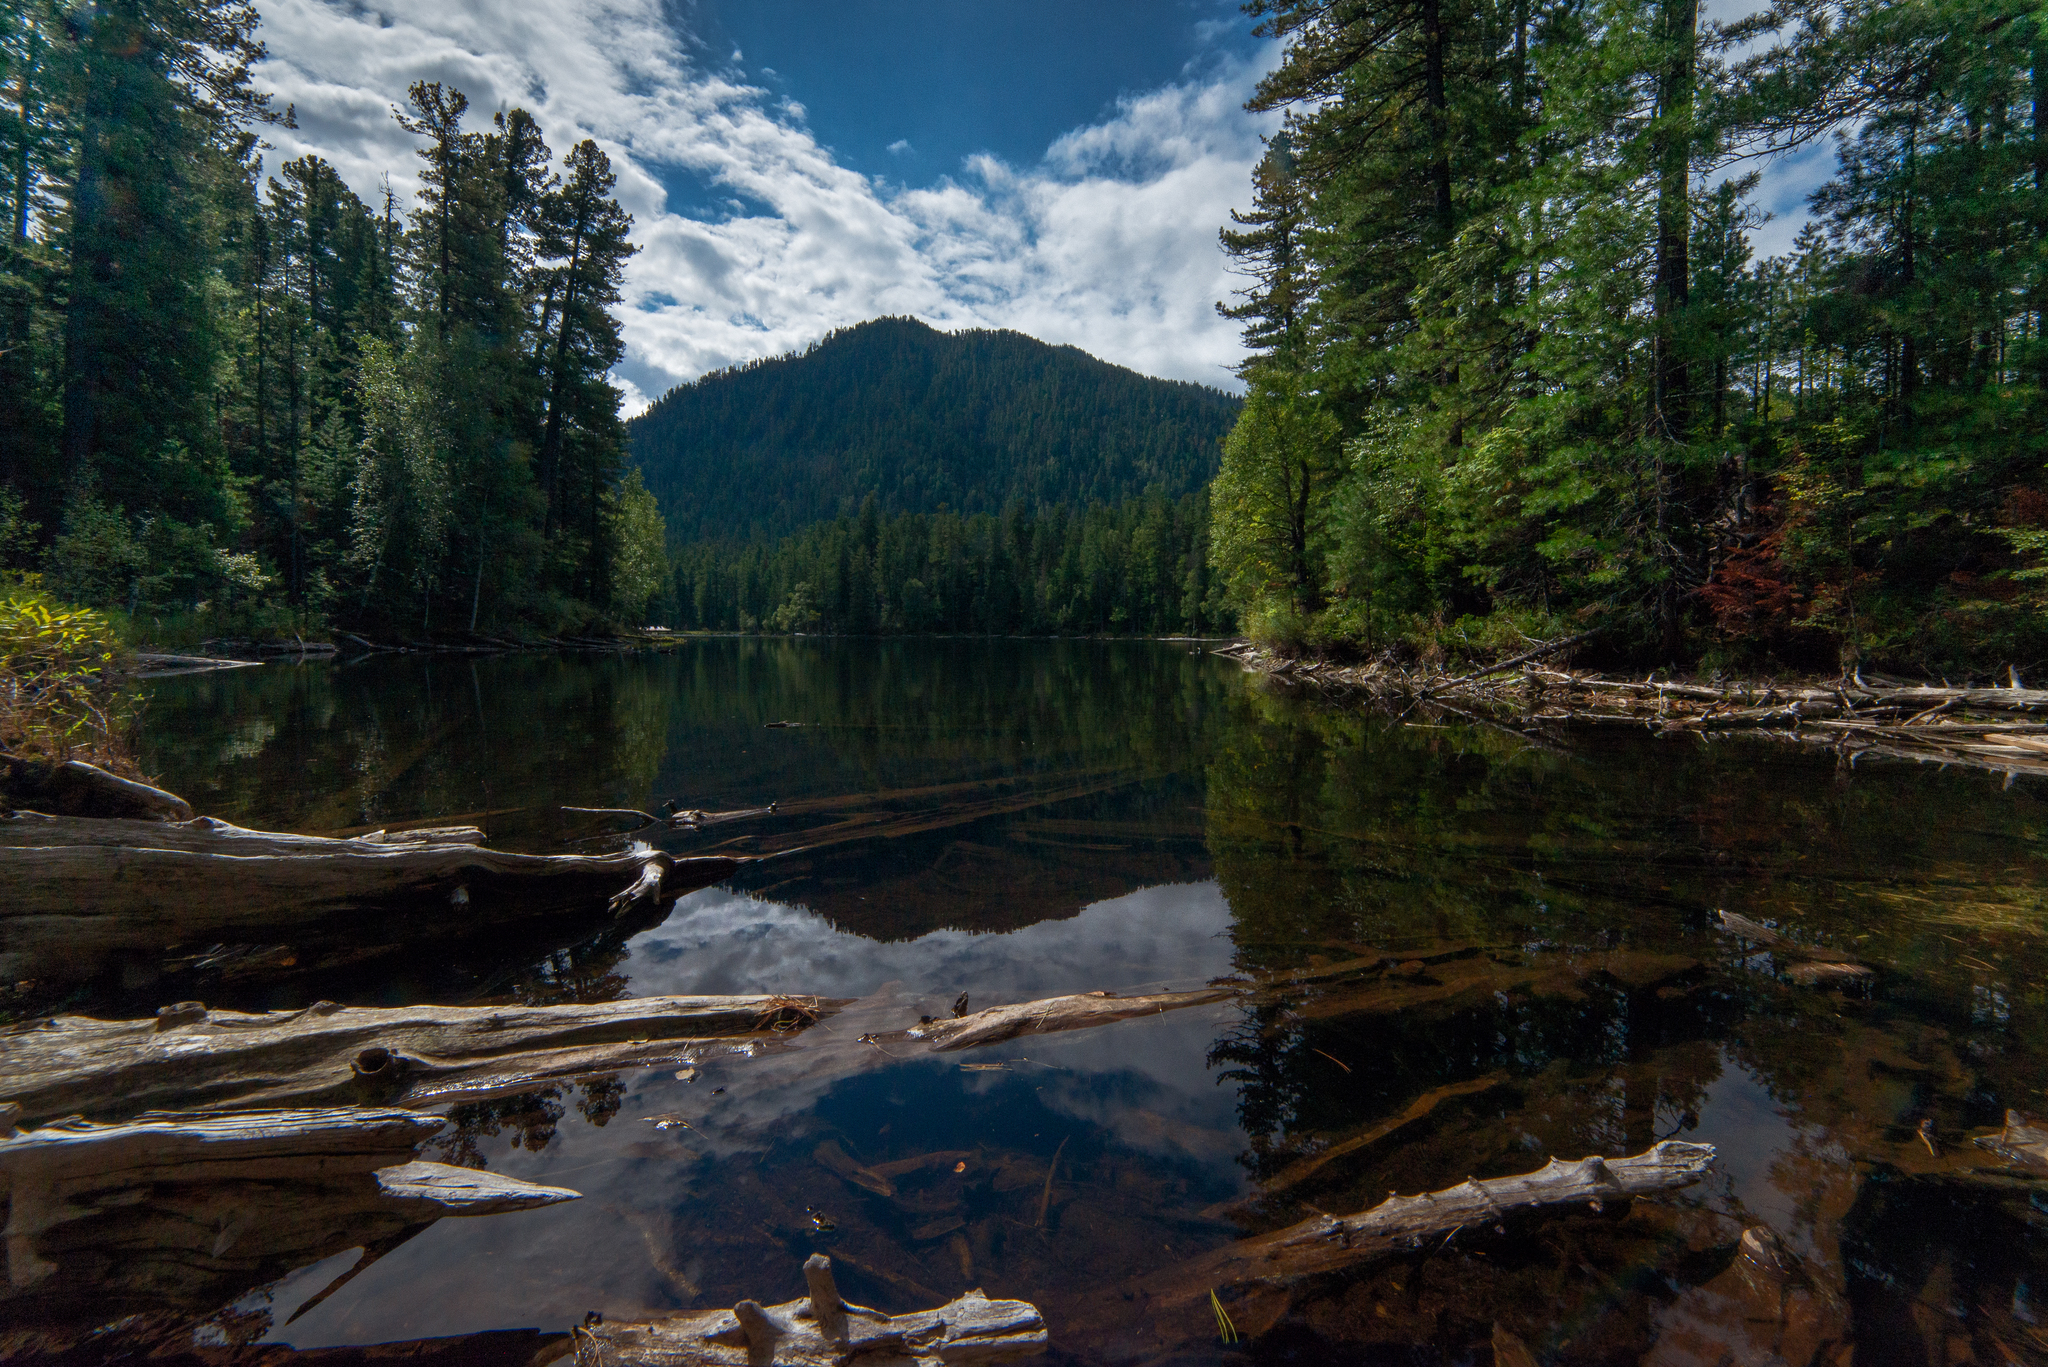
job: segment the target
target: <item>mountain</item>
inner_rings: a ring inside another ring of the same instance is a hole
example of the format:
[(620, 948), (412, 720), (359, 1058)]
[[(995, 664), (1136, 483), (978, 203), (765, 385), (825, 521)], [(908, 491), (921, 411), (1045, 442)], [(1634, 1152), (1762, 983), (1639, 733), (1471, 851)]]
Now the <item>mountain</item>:
[(1029, 506), (1120, 502), (1155, 487), (1171, 498), (1205, 486), (1219, 464), (1221, 439), (1236, 416), (1239, 400), (1214, 388), (1146, 377), (1067, 346), (1053, 346), (1013, 331), (940, 332), (912, 318), (883, 318), (835, 331), (803, 352), (714, 373), (672, 390), (629, 425), (630, 450), (661, 506), (671, 539), (683, 541), (772, 538), (854, 511), (871, 492), (884, 512), (998, 512), (1015, 500)]

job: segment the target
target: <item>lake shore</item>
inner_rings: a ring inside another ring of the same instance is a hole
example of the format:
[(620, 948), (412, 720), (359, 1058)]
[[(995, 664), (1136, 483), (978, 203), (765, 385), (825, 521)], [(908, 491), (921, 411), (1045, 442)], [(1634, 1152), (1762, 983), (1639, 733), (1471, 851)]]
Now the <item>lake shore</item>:
[(1748, 734), (1831, 748), (1851, 764), (1865, 754), (1997, 770), (2010, 776), (2048, 774), (2048, 690), (2025, 688), (2014, 672), (2004, 688), (1911, 682), (1859, 671), (1834, 679), (1658, 678), (1655, 671), (1637, 682), (1543, 663), (1571, 646), (1558, 641), (1488, 667), (1457, 672), (1376, 661), (1351, 665), (1284, 655), (1247, 641), (1214, 653), (1237, 660), (1243, 669), (1283, 684), (1362, 698), (1432, 721), (1443, 715), (1529, 735), (1595, 728), (1632, 727), (1664, 738)]

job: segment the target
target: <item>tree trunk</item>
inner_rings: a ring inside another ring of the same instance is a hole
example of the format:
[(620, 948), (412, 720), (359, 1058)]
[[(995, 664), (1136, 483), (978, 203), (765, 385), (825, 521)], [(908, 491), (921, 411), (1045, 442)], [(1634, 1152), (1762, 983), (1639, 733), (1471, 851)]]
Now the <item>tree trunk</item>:
[(569, 334), (572, 324), (583, 241), (587, 225), (587, 206), (579, 204), (570, 260), (566, 274), (560, 321), (550, 379), (550, 392), (542, 443), (540, 476), (546, 507), (543, 532), (545, 539), (551, 539), (559, 523), (559, 471), (562, 442), (562, 409)]

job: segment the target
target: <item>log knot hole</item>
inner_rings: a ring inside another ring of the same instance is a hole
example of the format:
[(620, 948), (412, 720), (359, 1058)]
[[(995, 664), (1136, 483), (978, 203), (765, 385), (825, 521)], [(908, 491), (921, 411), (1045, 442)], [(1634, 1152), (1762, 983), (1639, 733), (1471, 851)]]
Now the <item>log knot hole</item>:
[(208, 1014), (207, 1009), (203, 1003), (196, 1001), (184, 1001), (160, 1007), (156, 1014), (156, 1031), (164, 1031), (205, 1020)]
[(350, 1066), (357, 1077), (379, 1079), (394, 1076), (404, 1069), (406, 1061), (383, 1046), (371, 1046), (360, 1051)]

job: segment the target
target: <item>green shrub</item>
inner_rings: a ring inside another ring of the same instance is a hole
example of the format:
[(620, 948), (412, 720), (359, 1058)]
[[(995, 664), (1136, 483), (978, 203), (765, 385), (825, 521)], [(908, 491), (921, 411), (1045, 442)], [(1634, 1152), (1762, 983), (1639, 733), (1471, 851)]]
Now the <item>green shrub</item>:
[(133, 715), (115, 670), (123, 649), (107, 619), (95, 611), (56, 604), (33, 587), (0, 588), (0, 751), (17, 758), (56, 760), (79, 758), (115, 768), (130, 768), (126, 752)]

